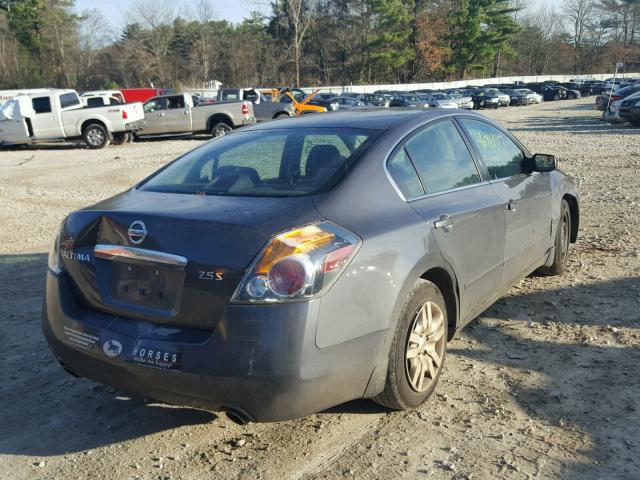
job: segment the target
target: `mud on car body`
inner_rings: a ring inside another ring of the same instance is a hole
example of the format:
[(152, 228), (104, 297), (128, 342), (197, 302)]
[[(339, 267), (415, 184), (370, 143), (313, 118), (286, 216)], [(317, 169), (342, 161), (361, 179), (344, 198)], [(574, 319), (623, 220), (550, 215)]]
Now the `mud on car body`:
[(372, 398), (389, 408), (404, 409), (421, 405), (435, 388), (445, 358), (447, 341), (520, 278), (539, 268), (556, 275), (565, 269), (570, 243), (577, 239), (578, 197), (573, 180), (556, 169), (553, 156), (530, 154), (512, 135), (480, 115), (462, 111), (371, 111), (282, 120), (243, 129), (212, 141), (184, 155), (124, 193), (68, 215), (50, 253), (43, 318), (43, 331), (59, 363), (73, 374), (172, 403), (225, 411), (237, 422), (281, 420), (303, 416), (357, 398)]

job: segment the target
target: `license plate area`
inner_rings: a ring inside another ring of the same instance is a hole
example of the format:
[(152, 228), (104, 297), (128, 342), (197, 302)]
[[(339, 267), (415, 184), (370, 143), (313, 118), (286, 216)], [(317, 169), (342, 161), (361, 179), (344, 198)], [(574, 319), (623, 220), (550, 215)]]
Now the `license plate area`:
[(172, 311), (176, 309), (184, 274), (183, 270), (165, 268), (149, 265), (132, 264), (116, 261), (111, 261), (110, 297), (119, 303), (140, 306), (158, 310)]

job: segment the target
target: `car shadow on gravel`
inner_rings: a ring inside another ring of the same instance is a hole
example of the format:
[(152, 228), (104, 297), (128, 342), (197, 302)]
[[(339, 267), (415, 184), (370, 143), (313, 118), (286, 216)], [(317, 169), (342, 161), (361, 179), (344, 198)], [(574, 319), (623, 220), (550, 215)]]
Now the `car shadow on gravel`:
[(68, 143), (41, 143), (26, 145), (19, 145), (3, 146), (0, 148), (0, 152), (7, 151), (29, 151), (52, 150), (71, 150), (84, 149), (89, 150), (89, 149), (84, 142), (80, 142), (76, 143), (70, 142)]
[[(537, 418), (545, 424), (563, 428), (568, 435), (581, 440), (573, 445), (549, 445), (555, 448), (570, 448), (577, 455), (583, 455), (590, 459), (590, 463), (566, 461), (567, 473), (561, 478), (635, 478), (640, 469), (640, 377), (637, 373), (640, 357), (640, 278), (632, 277), (568, 287), (555, 290), (515, 293), (498, 302), (464, 330), (464, 334), (477, 342), (468, 348), (451, 348), (449, 353), (492, 365), (503, 372), (499, 374), (511, 392), (513, 400), (532, 418)], [(585, 434), (592, 440), (593, 449), (583, 439)], [(544, 378), (542, 382), (533, 379)]]
[(635, 135), (640, 134), (640, 129), (634, 128), (626, 124), (620, 125), (613, 125), (605, 123), (602, 119), (593, 117), (530, 117), (520, 120), (515, 125), (508, 127), (511, 132), (549, 132), (579, 134), (618, 134), (622, 133)]
[(45, 456), (84, 451), (190, 425), (205, 424), (217, 418), (214, 413), (189, 408), (173, 407), (149, 402), (87, 380), (73, 378), (62, 370), (49, 350), (41, 332), (40, 317), (46, 270), (46, 253), (20, 255), (0, 255), (0, 297), (4, 305), (0, 313), (0, 397), (3, 401), (0, 410), (0, 454)]

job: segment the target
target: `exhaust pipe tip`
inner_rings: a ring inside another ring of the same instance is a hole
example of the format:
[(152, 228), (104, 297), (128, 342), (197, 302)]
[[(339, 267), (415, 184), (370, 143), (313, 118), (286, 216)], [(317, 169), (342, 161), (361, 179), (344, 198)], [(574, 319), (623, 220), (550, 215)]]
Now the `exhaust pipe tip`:
[(251, 422), (252, 420), (250, 416), (241, 410), (236, 408), (230, 407), (224, 407), (221, 409), (229, 420), (238, 425), (243, 426)]

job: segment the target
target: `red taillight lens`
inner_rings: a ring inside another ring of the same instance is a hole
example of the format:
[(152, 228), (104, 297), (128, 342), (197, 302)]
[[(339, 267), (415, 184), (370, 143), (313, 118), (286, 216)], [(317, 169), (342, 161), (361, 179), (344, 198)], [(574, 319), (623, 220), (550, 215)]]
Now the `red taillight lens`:
[(327, 254), (323, 264), (322, 271), (325, 273), (333, 271), (341, 268), (346, 262), (349, 258), (354, 249), (354, 245), (347, 245), (331, 252)]
[(249, 115), (249, 107), (246, 103), (242, 105), (242, 110), (241, 110), (243, 115)]
[(124, 120), (128, 119), (128, 114), (126, 110), (123, 110), (122, 113), (122, 119)]
[(303, 263), (294, 257), (289, 257), (280, 261), (273, 266), (269, 272), (269, 286), (276, 294), (285, 297), (289, 297), (297, 294), (302, 291), (307, 283), (307, 271)]

